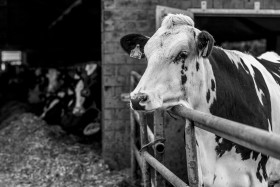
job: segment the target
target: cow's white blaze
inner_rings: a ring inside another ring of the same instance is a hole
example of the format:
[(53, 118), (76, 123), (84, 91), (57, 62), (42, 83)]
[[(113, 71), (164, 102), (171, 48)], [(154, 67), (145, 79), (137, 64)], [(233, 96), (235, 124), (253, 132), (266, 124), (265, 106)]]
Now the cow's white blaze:
[(84, 85), (84, 84), (82, 80), (79, 80), (75, 88), (75, 94), (76, 96), (75, 105), (73, 109), (73, 113), (75, 114), (79, 114), (84, 112), (83, 104), (85, 100), (85, 99), (81, 94), (82, 89), (83, 91)]
[(97, 64), (87, 64), (85, 68), (86, 72), (87, 72), (87, 76), (89, 76), (96, 70), (97, 66)]

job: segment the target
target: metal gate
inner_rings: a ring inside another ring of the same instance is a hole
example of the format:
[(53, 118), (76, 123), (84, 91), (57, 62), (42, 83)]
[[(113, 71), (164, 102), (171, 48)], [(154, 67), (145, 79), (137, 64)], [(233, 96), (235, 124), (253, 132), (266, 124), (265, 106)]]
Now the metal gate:
[[(185, 125), (185, 137), (187, 166), (189, 186), (198, 187), (198, 170), (194, 126), (213, 133), (221, 137), (248, 148), (280, 160), (280, 135), (279, 135), (239, 123), (194, 110), (186, 108), (182, 106), (177, 106), (172, 109), (173, 113), (191, 121), (191, 122)], [(179, 187), (186, 187), (188, 185), (179, 178), (162, 164), (164, 161), (164, 140), (164, 111), (160, 110), (156, 110), (153, 114), (153, 130), (147, 125), (149, 121), (148, 114), (138, 112), (131, 110), (131, 131), (130, 135), (131, 141), (131, 175), (133, 179), (136, 179), (137, 166), (139, 166), (142, 174), (142, 179), (144, 187), (148, 187), (152, 186), (159, 187), (165, 186), (165, 179), (174, 186)], [(133, 71), (131, 73), (131, 86), (130, 90), (134, 89), (136, 83), (140, 80), (141, 75)], [(139, 124), (140, 134), (140, 150), (137, 148), (135, 136), (137, 128), (137, 124)], [(126, 94), (123, 95), (123, 100), (129, 101), (129, 96)]]

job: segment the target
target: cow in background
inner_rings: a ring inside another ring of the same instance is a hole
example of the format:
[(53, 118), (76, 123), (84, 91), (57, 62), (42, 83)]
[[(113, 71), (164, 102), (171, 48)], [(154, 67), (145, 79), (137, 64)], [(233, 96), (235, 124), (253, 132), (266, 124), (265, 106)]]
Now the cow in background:
[(67, 132), (73, 134), (77, 135), (81, 137), (81, 141), (86, 142), (90, 142), (93, 140), (100, 139), (101, 132), (100, 131), (100, 114), (101, 116), (100, 108), (96, 108), (98, 104), (101, 108), (100, 97), (102, 96), (97, 94), (93, 92), (100, 92), (102, 88), (95, 85), (101, 85), (100, 78), (101, 78), (100, 69), (96, 64), (87, 64), (87, 65), (80, 67), (73, 71), (68, 72), (67, 74), (61, 73), (65, 75), (63, 79), (65, 81), (60, 86), (56, 93), (49, 96), (49, 102), (46, 102), (44, 112), (40, 117), (47, 121), (48, 124), (59, 125)]
[(100, 123), (101, 111), (100, 113), (101, 103), (101, 69), (99, 65), (94, 63), (86, 64), (84, 68), (82, 68), (77, 72), (76, 77), (78, 81), (75, 88), (75, 100), (74, 104), (73, 109), (68, 115), (63, 118), (63, 126), (67, 131), (78, 134), (85, 137), (92, 138), (92, 136), (96, 136), (100, 137), (101, 130)]
[[(214, 46), (214, 38), (206, 31), (201, 31), (195, 27), (192, 19), (187, 16), (170, 14), (164, 18), (161, 26), (151, 38), (138, 34), (132, 34), (125, 36), (121, 39), (121, 45), (132, 57), (141, 58), (147, 57), (148, 63), (147, 68), (137, 86), (130, 95), (132, 109), (142, 111), (153, 111), (159, 108), (169, 109), (176, 105), (182, 105), (186, 107), (242, 123), (271, 132), (280, 134), (280, 128), (279, 124), (280, 118), (280, 63), (271, 61), (267, 59), (257, 58), (237, 51), (227, 50)], [(195, 127), (198, 160), (199, 178), (199, 186), (210, 187), (256, 187), (279, 186), (280, 178), (280, 162), (268, 156), (241, 146), (211, 133)]]

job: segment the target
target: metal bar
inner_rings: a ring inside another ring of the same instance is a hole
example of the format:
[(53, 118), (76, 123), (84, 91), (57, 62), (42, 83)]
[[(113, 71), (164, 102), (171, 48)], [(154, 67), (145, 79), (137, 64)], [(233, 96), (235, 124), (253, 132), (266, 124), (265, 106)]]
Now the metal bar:
[(147, 130), (148, 138), (149, 142), (153, 142), (155, 139), (154, 135), (149, 126), (147, 126)]
[(141, 78), (141, 75), (135, 71), (131, 71), (131, 76), (135, 78), (135, 80), (136, 78), (138, 82)]
[[(155, 138), (154, 139), (154, 135), (149, 126), (147, 126), (147, 128), (148, 140), (151, 142), (153, 142)], [(140, 123), (140, 117), (138, 112), (134, 111), (133, 110), (135, 120), (136, 120), (139, 125)]]
[[(133, 110), (130, 110), (130, 122), (131, 126), (130, 133), (130, 145), (131, 153), (130, 157), (131, 167), (131, 177), (134, 183), (135, 180), (136, 182), (137, 176), (137, 167), (136, 163), (137, 155), (135, 155), (135, 148), (134, 150), (135, 145), (136, 127), (135, 121), (134, 112)], [(131, 74), (130, 79), (130, 90), (134, 89), (134, 85), (135, 83), (134, 78)], [(140, 164), (139, 165), (142, 170)], [(140, 162), (139, 161), (137, 162), (140, 163)]]
[(187, 9), (191, 12), (197, 16), (204, 16), (202, 17), (209, 16), (224, 16), (231, 17), (229, 16), (244, 17), (280, 17), (280, 10), (266, 9), (267, 10), (260, 9), (262, 10), (246, 9), (208, 9), (202, 10), (204, 9), (191, 8), (193, 9)]
[[(154, 113), (154, 136), (156, 140), (158, 139), (162, 139), (165, 137), (164, 132), (164, 119), (165, 121), (164, 115), (164, 111), (162, 110), (156, 110)], [(162, 163), (164, 162), (164, 156), (165, 146), (163, 143), (159, 142), (160, 143), (155, 144), (154, 149), (154, 155), (157, 160)], [(165, 187), (165, 180), (159, 172), (155, 170), (155, 187)]]
[(185, 136), (186, 154), (187, 165), (188, 177), (189, 185), (192, 187), (198, 187), (199, 184), (198, 179), (198, 170), (197, 159), (196, 142), (194, 125), (193, 121), (187, 121), (185, 127)]
[(140, 154), (136, 146), (134, 144), (132, 148), (134, 149), (134, 154), (137, 162), (142, 172), (143, 169), (142, 160), (142, 159)]
[(163, 165), (157, 160), (147, 152), (145, 151), (141, 153), (141, 154), (146, 161), (156, 170), (168, 181), (174, 186), (177, 187), (188, 187), (186, 183), (185, 183), (173, 173), (167, 168)]
[(176, 114), (182, 117), (187, 118), (196, 122), (195, 125), (196, 126), (203, 129), (234, 142), (243, 146), (262, 153), (273, 157), (280, 160), (280, 136), (276, 134), (259, 129), (243, 124), (235, 122), (208, 114), (190, 109), (186, 108), (182, 106), (177, 106), (172, 109)]
[(134, 149), (133, 147), (135, 144), (135, 138), (136, 134), (135, 123), (134, 114), (132, 110), (130, 112), (130, 125), (131, 123), (130, 128), (131, 128), (130, 131), (130, 145), (131, 153), (130, 157), (131, 167), (131, 177), (133, 181), (135, 181), (137, 177), (137, 170), (136, 161), (134, 153)]
[[(147, 117), (144, 113), (140, 113), (140, 135), (141, 143), (142, 151), (148, 151), (148, 147), (143, 147), (143, 146), (148, 144), (147, 126)], [(151, 187), (151, 175), (150, 168), (148, 164), (145, 160), (146, 159), (142, 159), (142, 176), (144, 187)]]

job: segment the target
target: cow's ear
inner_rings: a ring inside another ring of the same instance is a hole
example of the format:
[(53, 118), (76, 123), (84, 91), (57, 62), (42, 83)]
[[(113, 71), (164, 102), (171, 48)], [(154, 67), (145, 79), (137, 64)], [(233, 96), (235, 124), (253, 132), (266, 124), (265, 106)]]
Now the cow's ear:
[(120, 41), (121, 47), (131, 56), (129, 57), (140, 59), (145, 57), (144, 51), (144, 47), (149, 39), (149, 37), (139, 34), (129, 34), (127, 35), (122, 37)]
[(206, 31), (202, 31), (198, 34), (197, 39), (197, 45), (199, 56), (203, 56), (201, 57), (205, 58), (209, 56), (211, 52), (215, 41), (214, 40), (213, 36), (209, 33)]

